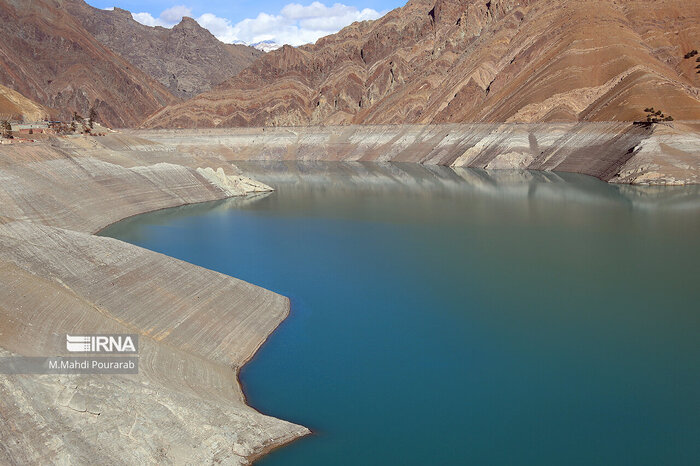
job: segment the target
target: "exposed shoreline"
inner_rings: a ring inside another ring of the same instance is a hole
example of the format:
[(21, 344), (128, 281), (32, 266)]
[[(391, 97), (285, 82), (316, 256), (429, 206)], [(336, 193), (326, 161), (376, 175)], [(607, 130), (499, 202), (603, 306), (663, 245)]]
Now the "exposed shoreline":
[(700, 120), (653, 125), (635, 124), (629, 122), (525, 123), (347, 126), (144, 130), (128, 130), (127, 133), (153, 141), (170, 150), (195, 154), (205, 153), (231, 161), (267, 160), (412, 162), (426, 164), (488, 169), (522, 169), (582, 173), (613, 183), (649, 185), (679, 185), (700, 183)]
[[(645, 184), (698, 184), (700, 139), (694, 125), (648, 128), (606, 123), (545, 125), (468, 125), (295, 128), (204, 130), (126, 131), (99, 138), (74, 137), (0, 148), (0, 296), (5, 304), (0, 313), (0, 353), (33, 356), (56, 354), (63, 346), (64, 333), (140, 333), (143, 337), (139, 376), (0, 376), (0, 412), (9, 422), (0, 427), (0, 436), (16, 441), (0, 455), (0, 462), (77, 461), (85, 458), (127, 463), (176, 458), (180, 461), (246, 463), (311, 432), (307, 428), (263, 415), (247, 405), (238, 377), (240, 367), (247, 363), (289, 313), (289, 299), (245, 282), (112, 239), (94, 236), (111, 224), (142, 213), (264, 191), (269, 188), (241, 175), (233, 163), (245, 160), (399, 161), (459, 167), (508, 168), (575, 171), (613, 182)], [(95, 428), (102, 432), (101, 443), (92, 438)], [(605, 154), (590, 148), (607, 146)]]
[[(0, 149), (0, 200), (0, 295), (6, 305), (0, 309), (0, 351), (4, 355), (35, 356), (61, 354), (66, 333), (140, 333), (140, 373), (135, 376), (0, 376), (0, 411), (8, 422), (0, 426), (1, 437), (14, 440), (7, 451), (0, 452), (0, 462), (81, 462), (81, 458), (128, 464), (174, 458), (177, 462), (246, 464), (268, 450), (309, 434), (309, 429), (261, 414), (247, 405), (238, 380), (240, 367), (247, 363), (289, 312), (289, 299), (248, 283), (112, 239), (92, 235), (114, 222), (139, 214), (170, 207), (222, 199), (268, 188), (238, 175), (233, 167), (221, 161), (181, 155), (175, 164), (151, 159), (147, 151), (112, 150), (85, 137)], [(196, 169), (225, 167), (227, 178), (220, 182)], [(106, 138), (106, 145), (136, 144), (140, 141), (116, 135)], [(100, 442), (92, 438), (99, 430)]]

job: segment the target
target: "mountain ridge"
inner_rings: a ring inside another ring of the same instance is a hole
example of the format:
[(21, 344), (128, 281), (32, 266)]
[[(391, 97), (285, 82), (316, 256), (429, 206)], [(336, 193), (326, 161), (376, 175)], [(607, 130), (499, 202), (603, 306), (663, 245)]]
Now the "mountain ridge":
[(135, 21), (129, 11), (118, 8), (111, 10), (97, 9), (80, 0), (0, 0), (0, 26), (4, 39), (0, 44), (0, 85), (5, 86), (12, 101), (19, 102), (18, 95), (24, 99), (19, 107), (3, 99), (3, 112), (16, 117), (34, 119), (40, 112), (68, 121), (75, 112), (84, 116), (94, 108), (97, 112), (99, 121), (113, 127), (136, 127), (147, 117), (164, 106), (201, 93), (226, 80), (257, 59), (263, 52), (247, 46), (222, 43), (192, 18), (185, 17), (171, 29), (146, 26)]
[(263, 52), (252, 47), (238, 44), (225, 44), (191, 18), (185, 17), (177, 24), (171, 28), (146, 26), (134, 20), (131, 12), (118, 8), (111, 10), (103, 10), (90, 6), (82, 0), (62, 0), (64, 7), (74, 17), (100, 42), (127, 60), (158, 81), (174, 95), (184, 99), (193, 97), (232, 77), (258, 58)]
[(312, 44), (294, 48), (287, 46), (268, 53), (233, 78), (195, 98), (159, 110), (146, 120), (143, 127), (207, 127), (433, 123), (459, 122), (630, 121), (644, 118), (644, 107), (660, 108), (677, 119), (700, 119), (700, 77), (683, 55), (700, 43), (700, 11), (686, 0), (584, 0), (579, 2), (532, 0), (459, 1), (455, 0), (412, 0), (405, 6), (392, 11), (378, 20), (353, 24)]
[(179, 100), (159, 83), (136, 67), (100, 43), (63, 8), (63, 3), (55, 0), (0, 0), (0, 25), (4, 40), (0, 42), (0, 83), (41, 105), (55, 109), (56, 116), (69, 120), (74, 111), (86, 116), (91, 108), (95, 108), (101, 122), (114, 127), (134, 126), (139, 124), (146, 116), (163, 106)]

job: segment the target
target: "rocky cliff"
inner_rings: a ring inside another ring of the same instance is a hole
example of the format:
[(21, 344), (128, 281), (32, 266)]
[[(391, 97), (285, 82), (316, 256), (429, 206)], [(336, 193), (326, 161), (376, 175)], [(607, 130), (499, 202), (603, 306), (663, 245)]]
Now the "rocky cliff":
[(374, 22), (356, 23), (311, 45), (295, 48), (287, 46), (270, 53), (224, 84), (191, 100), (167, 107), (151, 116), (144, 125), (148, 127), (191, 127), (344, 124), (390, 124), (456, 122), (524, 122), (632, 120), (644, 118), (644, 109), (653, 106), (678, 119), (700, 119), (700, 79), (694, 59), (683, 59), (689, 50), (700, 47), (700, 9), (690, 0), (465, 0), (414, 0)]
[(111, 11), (103, 10), (91, 7), (82, 0), (62, 0), (62, 4), (73, 17), (102, 44), (120, 55), (166, 87), (171, 93), (181, 98), (193, 97), (234, 76), (264, 53), (249, 46), (224, 44), (191, 18), (186, 17), (178, 24), (171, 29), (145, 26), (135, 21), (130, 12), (117, 8)]
[(64, 119), (76, 111), (86, 117), (90, 108), (95, 106), (101, 122), (117, 127), (137, 125), (147, 115), (163, 106), (178, 101), (164, 86), (100, 43), (73, 18), (57, 0), (0, 0), (0, 29), (2, 36), (0, 43), (0, 83), (43, 105), (55, 108)]

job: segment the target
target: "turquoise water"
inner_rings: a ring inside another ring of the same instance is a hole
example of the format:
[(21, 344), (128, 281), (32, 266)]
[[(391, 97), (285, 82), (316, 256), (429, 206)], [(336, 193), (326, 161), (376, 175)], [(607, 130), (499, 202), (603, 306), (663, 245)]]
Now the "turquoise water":
[(258, 462), (262, 465), (700, 465), (700, 195), (697, 188), (640, 188), (612, 186), (584, 176), (426, 168), (414, 165), (298, 164), (245, 165), (245, 169), (279, 188), (270, 195), (172, 209), (125, 220), (102, 233), (237, 277), (291, 297), (292, 313), (240, 374), (250, 403), (260, 411), (309, 426), (315, 434), (278, 450)]

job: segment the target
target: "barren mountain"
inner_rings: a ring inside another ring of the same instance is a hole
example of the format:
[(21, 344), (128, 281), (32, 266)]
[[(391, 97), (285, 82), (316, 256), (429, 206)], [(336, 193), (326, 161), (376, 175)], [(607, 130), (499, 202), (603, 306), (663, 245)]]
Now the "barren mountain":
[(652, 106), (678, 119), (700, 119), (700, 79), (694, 58), (683, 58), (687, 52), (700, 47), (700, 11), (695, 0), (414, 0), (374, 22), (356, 23), (313, 44), (297, 48), (287, 46), (267, 54), (226, 83), (191, 100), (167, 107), (151, 116), (144, 125), (148, 127), (174, 127), (467, 122), (617, 120), (633, 120), (645, 117), (644, 108)]
[(179, 100), (158, 82), (100, 43), (63, 8), (63, 3), (56, 0), (0, 0), (0, 29), (2, 36), (0, 43), (0, 83), (43, 105), (55, 108), (64, 118), (76, 111), (85, 116), (94, 105), (102, 122), (112, 126), (133, 126), (142, 121), (144, 117), (165, 105), (174, 103)]
[(180, 23), (171, 29), (145, 26), (134, 20), (130, 12), (117, 8), (112, 11), (98, 9), (88, 5), (82, 0), (61, 0), (64, 6), (98, 41), (120, 55), (165, 86), (175, 95), (182, 98), (189, 98), (199, 94), (232, 77), (259, 57), (264, 52), (244, 45), (229, 45), (221, 42), (193, 19), (185, 17)]

